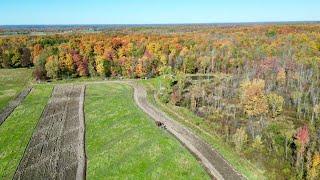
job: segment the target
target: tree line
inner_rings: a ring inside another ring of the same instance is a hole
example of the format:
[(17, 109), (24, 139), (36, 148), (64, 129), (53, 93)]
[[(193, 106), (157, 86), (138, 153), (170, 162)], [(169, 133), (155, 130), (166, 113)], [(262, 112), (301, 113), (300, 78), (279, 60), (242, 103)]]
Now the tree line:
[[(170, 75), (160, 92), (160, 97), (163, 102), (186, 107), (205, 119), (207, 123), (206, 127), (213, 129), (231, 145), (235, 147), (238, 153), (248, 158), (259, 157), (264, 166), (270, 169), (270, 176), (276, 177), (289, 176), (311, 179), (319, 178), (320, 166), (320, 78), (320, 25), (316, 24), (307, 25), (258, 25), (250, 26), (202, 27), (150, 28), (143, 28), (121, 29), (116, 31), (91, 34), (71, 34), (40, 36), (17, 36), (0, 38), (0, 68), (34, 67), (35, 78), (39, 80), (71, 78), (92, 76), (137, 78), (154, 77), (161, 75)], [(204, 74), (211, 78), (201, 80), (192, 80), (191, 74)]]

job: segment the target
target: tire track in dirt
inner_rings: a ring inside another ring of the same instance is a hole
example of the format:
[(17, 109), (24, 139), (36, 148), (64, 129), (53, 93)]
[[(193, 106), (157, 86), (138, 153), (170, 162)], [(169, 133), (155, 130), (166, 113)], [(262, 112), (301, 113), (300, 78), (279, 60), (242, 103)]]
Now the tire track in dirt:
[(141, 86), (133, 82), (129, 82), (130, 85), (134, 87), (134, 99), (137, 105), (146, 113), (150, 116), (156, 121), (162, 122), (166, 127), (168, 131), (176, 137), (192, 154), (196, 156), (199, 161), (200, 161), (207, 171), (213, 178), (220, 179), (232, 180), (241, 179), (247, 179), (235, 170), (220, 154), (209, 145), (186, 128), (170, 118), (164, 113), (152, 105), (148, 103), (146, 90)]
[(32, 87), (27, 87), (29, 88), (24, 89), (14, 100), (10, 101), (8, 105), (1, 111), (0, 112), (0, 127), (4, 121), (8, 118), (15, 109), (15, 108), (21, 104), (21, 103), (31, 91), (32, 89)]
[(83, 107), (85, 87), (84, 85), (57, 85), (54, 89), (51, 97), (47, 105), (35, 130), (22, 159), (17, 169), (13, 179), (85, 179), (85, 158), (84, 135), (84, 118)]
[(131, 85), (134, 89), (134, 99), (136, 103), (144, 112), (150, 116), (153, 120), (158, 121), (164, 124), (168, 132), (172, 134), (199, 160), (210, 176), (214, 179), (238, 180), (239, 179), (248, 179), (238, 172), (214, 149), (208, 144), (193, 133), (187, 128), (175, 121), (170, 118), (163, 112), (151, 104), (147, 100), (147, 93), (145, 89), (134, 80), (117, 80), (113, 81), (96, 81), (85, 83), (88, 84), (93, 84), (116, 83)]

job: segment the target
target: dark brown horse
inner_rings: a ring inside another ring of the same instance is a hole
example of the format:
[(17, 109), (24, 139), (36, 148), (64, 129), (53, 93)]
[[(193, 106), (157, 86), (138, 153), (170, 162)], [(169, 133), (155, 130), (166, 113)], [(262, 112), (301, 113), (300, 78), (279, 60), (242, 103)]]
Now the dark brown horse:
[(158, 127), (166, 129), (166, 127), (164, 123), (159, 121), (155, 121), (155, 122)]

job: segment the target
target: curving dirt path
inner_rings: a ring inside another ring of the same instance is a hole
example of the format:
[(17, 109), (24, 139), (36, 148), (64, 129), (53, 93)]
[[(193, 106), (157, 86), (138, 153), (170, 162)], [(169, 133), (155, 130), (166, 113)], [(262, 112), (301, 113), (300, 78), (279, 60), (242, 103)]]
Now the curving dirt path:
[(32, 89), (32, 87), (27, 87), (29, 88), (24, 89), (14, 100), (10, 101), (8, 105), (1, 111), (0, 112), (0, 127), (2, 123), (7, 119), (17, 106), (21, 104), (21, 103), (30, 92)]
[[(57, 85), (54, 90), (51, 98), (45, 109), (34, 133), (30, 141), (22, 159), (17, 169), (13, 179), (85, 179), (85, 166), (84, 129), (84, 117), (83, 108), (85, 85)], [(134, 99), (137, 105), (146, 113), (156, 121), (162, 122), (166, 126), (167, 130), (175, 136), (201, 163), (212, 177), (216, 179), (225, 179), (229, 180), (244, 179), (246, 178), (239, 173), (216, 151), (209, 145), (202, 140), (185, 127), (181, 125), (177, 122), (171, 119), (164, 113), (152, 105), (148, 103), (146, 90), (134, 81), (104, 81), (102, 82), (93, 82), (85, 84), (98, 83), (123, 83), (131, 85), (134, 89)]]
[(185, 127), (181, 125), (177, 122), (171, 119), (164, 113), (152, 105), (148, 103), (146, 90), (141, 86), (134, 82), (130, 82), (128, 83), (134, 87), (134, 98), (136, 103), (141, 109), (155, 120), (162, 122), (166, 126), (167, 130), (171, 133), (184, 145), (188, 148), (190, 152), (194, 154), (201, 162), (208, 172), (213, 178), (230, 180), (245, 179), (245, 177), (240, 174), (215, 150), (211, 148), (211, 146), (206, 143), (198, 137)]
[(14, 179), (85, 179), (85, 163), (84, 140), (84, 122), (83, 105), (85, 86), (83, 85), (57, 85), (54, 89), (51, 98), (46, 107), (29, 143), (27, 148), (13, 178)]

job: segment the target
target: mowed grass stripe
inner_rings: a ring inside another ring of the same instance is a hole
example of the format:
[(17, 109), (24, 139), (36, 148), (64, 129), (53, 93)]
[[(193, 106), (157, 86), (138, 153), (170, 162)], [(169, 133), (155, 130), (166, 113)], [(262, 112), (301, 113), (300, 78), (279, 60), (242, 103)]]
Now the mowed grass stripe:
[(47, 85), (36, 85), (30, 93), (26, 98), (14, 111), (8, 118), (0, 127), (0, 179), (12, 179), (15, 171), (23, 155), (25, 149), (30, 139), (43, 110), (51, 95), (52, 87)]
[(85, 107), (86, 137), (87, 169), (87, 179), (94, 179), (117, 178), (136, 179), (210, 179), (205, 171), (191, 154), (175, 139), (167, 132), (158, 128), (135, 104), (133, 98), (133, 89), (126, 85), (111, 83), (109, 84), (96, 84), (88, 85), (86, 90)]

